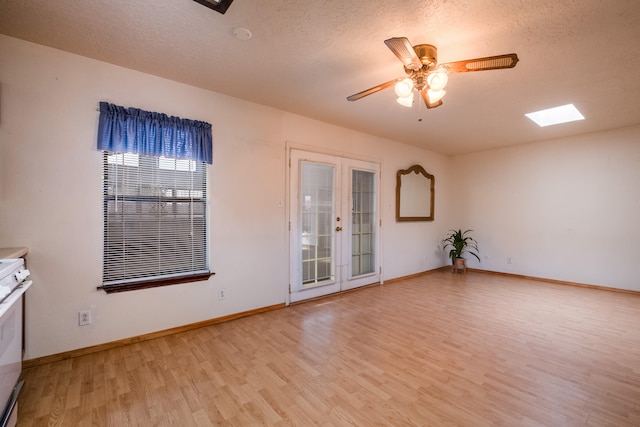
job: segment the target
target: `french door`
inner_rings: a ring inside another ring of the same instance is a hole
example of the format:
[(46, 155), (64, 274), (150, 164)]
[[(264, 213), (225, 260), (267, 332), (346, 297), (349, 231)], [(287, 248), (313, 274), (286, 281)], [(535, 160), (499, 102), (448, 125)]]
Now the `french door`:
[(291, 302), (303, 300), (379, 282), (380, 278), (379, 253), (379, 164), (375, 163), (292, 149), (290, 155), (290, 297)]

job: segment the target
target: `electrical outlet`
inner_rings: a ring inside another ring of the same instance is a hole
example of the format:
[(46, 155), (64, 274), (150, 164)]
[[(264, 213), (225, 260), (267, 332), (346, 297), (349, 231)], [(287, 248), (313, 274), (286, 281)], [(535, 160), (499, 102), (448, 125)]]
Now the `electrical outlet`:
[(78, 322), (79, 326), (83, 326), (90, 325), (91, 323), (91, 311), (79, 311), (78, 314)]
[(220, 289), (218, 292), (218, 299), (220, 300), (224, 300), (226, 297), (226, 293), (225, 289)]
[(507, 264), (512, 264), (512, 259), (511, 257), (507, 257)]

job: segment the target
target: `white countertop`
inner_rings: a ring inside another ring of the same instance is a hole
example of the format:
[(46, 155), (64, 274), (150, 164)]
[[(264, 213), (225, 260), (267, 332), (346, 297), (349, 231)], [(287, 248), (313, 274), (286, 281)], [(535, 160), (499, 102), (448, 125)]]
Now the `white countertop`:
[(27, 255), (29, 249), (25, 247), (8, 247), (6, 248), (0, 248), (0, 259), (11, 258), (21, 258)]

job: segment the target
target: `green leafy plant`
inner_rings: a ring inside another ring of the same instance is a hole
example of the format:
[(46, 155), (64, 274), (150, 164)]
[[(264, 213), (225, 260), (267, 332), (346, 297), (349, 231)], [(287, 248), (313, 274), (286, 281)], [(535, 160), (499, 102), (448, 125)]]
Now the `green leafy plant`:
[(474, 230), (467, 230), (463, 232), (460, 228), (459, 230), (450, 230), (448, 236), (441, 242), (444, 243), (443, 250), (449, 249), (449, 256), (453, 264), (456, 258), (463, 258), (464, 253), (467, 253), (475, 257), (480, 262), (478, 246), (476, 241), (468, 233)]

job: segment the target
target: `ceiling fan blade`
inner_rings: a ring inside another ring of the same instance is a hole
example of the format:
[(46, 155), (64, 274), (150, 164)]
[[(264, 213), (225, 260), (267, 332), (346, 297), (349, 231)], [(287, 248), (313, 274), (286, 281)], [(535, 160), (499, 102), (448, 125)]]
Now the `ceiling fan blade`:
[(368, 89), (347, 97), (347, 101), (355, 101), (369, 95), (385, 89), (395, 84), (397, 80), (396, 79), (389, 81)]
[(449, 72), (453, 73), (492, 70), (511, 68), (515, 67), (519, 59), (515, 53), (501, 55), (481, 58), (465, 60), (454, 62), (440, 64), (439, 67), (445, 68)]
[(406, 68), (413, 70), (418, 70), (422, 68), (422, 64), (413, 47), (407, 38), (403, 37), (396, 37), (385, 40), (384, 42), (389, 49), (400, 59)]
[(427, 108), (432, 109), (430, 108), (435, 108), (443, 104), (443, 102), (441, 99), (434, 103), (431, 103), (428, 96), (428, 89), (426, 88), (420, 91), (422, 97), (425, 104)]

